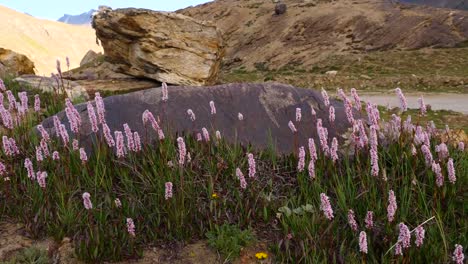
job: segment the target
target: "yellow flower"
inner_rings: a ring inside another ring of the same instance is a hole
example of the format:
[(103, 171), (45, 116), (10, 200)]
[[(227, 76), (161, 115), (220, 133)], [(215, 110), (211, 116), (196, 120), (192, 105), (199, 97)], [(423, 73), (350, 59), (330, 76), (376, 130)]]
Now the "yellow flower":
[(217, 199), (218, 197), (219, 196), (215, 193), (213, 193), (212, 196), (213, 199)]
[(266, 253), (263, 252), (259, 252), (255, 254), (255, 257), (260, 260), (266, 259), (268, 256)]

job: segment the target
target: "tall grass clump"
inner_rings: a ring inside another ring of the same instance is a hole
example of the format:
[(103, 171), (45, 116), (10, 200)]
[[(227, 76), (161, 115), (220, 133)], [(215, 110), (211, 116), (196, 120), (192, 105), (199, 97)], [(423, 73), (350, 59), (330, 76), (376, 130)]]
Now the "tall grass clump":
[[(297, 153), (279, 156), (273, 148), (259, 152), (250, 147), (226, 142), (214, 126), (210, 130), (193, 125), (193, 130), (176, 138), (168, 132), (168, 125), (163, 113), (143, 112), (141, 118), (146, 130), (141, 135), (126, 124), (118, 131), (111, 131), (106, 123), (104, 101), (99, 94), (88, 105), (87, 114), (79, 114), (69, 99), (61, 102), (67, 116), (66, 124), (54, 118), (55, 129), (49, 132), (39, 125), (43, 119), (46, 99), (42, 98), (40, 109), (30, 107), (23, 92), (13, 92), (2, 85), (1, 116), (2, 150), (0, 154), (0, 213), (5, 217), (22, 222), (34, 237), (50, 236), (59, 241), (66, 237), (71, 237), (78, 258), (87, 262), (115, 261), (141, 257), (145, 245), (159, 245), (173, 241), (191, 241), (208, 237), (218, 247), (238, 252), (239, 246), (215, 240), (231, 232), (232, 226), (250, 232), (241, 236), (254, 237), (268, 242), (276, 262), (283, 263), (361, 262), (380, 263), (443, 263), (461, 259), (466, 248), (467, 206), (464, 200), (468, 175), (468, 156), (463, 143), (450, 141), (450, 128), (443, 130), (394, 115), (390, 121), (381, 120), (378, 108), (370, 103), (362, 108), (358, 95), (353, 91), (354, 102), (340, 92), (352, 132), (346, 141), (328, 138), (328, 132), (320, 119), (303, 117), (299, 109), (291, 119), (317, 127), (318, 139), (310, 139), (307, 146), (295, 146)], [(91, 123), (93, 143), (85, 146), (79, 137), (83, 122)], [(290, 121), (292, 139), (300, 127)], [(186, 123), (196, 119), (195, 112), (184, 110), (188, 113)], [(165, 87), (164, 104), (172, 103)], [(157, 142), (148, 140), (148, 133), (156, 133)], [(353, 116), (353, 111), (361, 111), (364, 119)], [(217, 115), (213, 101), (210, 105), (212, 115)], [(449, 140), (441, 143), (442, 134)], [(401, 89), (398, 94), (405, 105)], [(327, 103), (329, 96), (323, 91)]]

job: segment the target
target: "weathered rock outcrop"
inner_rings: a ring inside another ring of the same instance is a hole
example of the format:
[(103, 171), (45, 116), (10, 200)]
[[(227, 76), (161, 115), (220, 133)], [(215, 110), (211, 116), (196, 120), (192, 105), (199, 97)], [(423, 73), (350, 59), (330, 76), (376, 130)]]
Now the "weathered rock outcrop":
[(0, 75), (7, 75), (5, 74), (16, 76), (24, 74), (35, 74), (34, 67), (34, 63), (26, 56), (22, 54), (19, 54), (11, 50), (0, 48)]
[(87, 99), (89, 98), (88, 94), (84, 88), (80, 85), (72, 81), (66, 80), (59, 80), (59, 82), (53, 78), (37, 76), (33, 75), (22, 75), (14, 80), (18, 82), (23, 85), (28, 85), (34, 88), (40, 89), (47, 92), (54, 92), (54, 90), (61, 89), (63, 87), (69, 98), (74, 99), (80, 98), (83, 99)]
[(91, 50), (89, 50), (85, 55), (80, 62), (80, 67), (81, 67), (85, 65), (94, 61), (95, 60), (100, 56), (102, 56), (102, 53), (96, 53), (95, 51)]
[[(339, 137), (347, 131), (350, 127), (345, 114), (342, 102), (331, 100), (332, 105), (336, 108), (336, 120), (332, 126), (328, 120), (328, 109), (324, 105), (320, 93), (309, 89), (303, 89), (277, 83), (251, 84), (230, 84), (206, 87), (197, 87), (179, 86), (169, 87), (169, 101), (165, 102), (161, 101), (161, 88), (156, 88), (104, 98), (107, 122), (111, 130), (123, 130), (122, 124), (127, 123), (134, 131), (138, 131), (142, 135), (148, 135), (154, 139), (158, 136), (151, 128), (146, 131), (141, 118), (143, 112), (147, 109), (153, 113), (155, 117), (160, 119), (166, 133), (198, 133), (204, 126), (211, 132), (214, 141), (215, 131), (219, 130), (223, 138), (233, 143), (237, 134), (238, 140), (244, 144), (251, 143), (255, 148), (266, 149), (272, 141), (276, 146), (278, 151), (284, 153), (297, 152), (297, 146), (307, 146), (307, 138), (312, 137), (317, 139), (316, 120), (311, 113), (311, 108), (315, 109), (318, 118), (323, 119), (323, 125), (328, 128), (328, 135), (330, 142), (333, 137)], [(83, 124), (80, 137), (86, 146), (96, 137), (92, 134), (85, 103), (77, 106), (77, 110), (81, 113)], [(295, 122), (295, 114), (298, 107), (302, 108), (302, 122)], [(298, 132), (296, 137), (287, 125), (290, 120), (294, 121)], [(215, 103), (217, 110), (216, 115), (211, 116), (209, 103), (212, 99)], [(53, 121), (51, 117), (43, 122), (45, 128), (53, 130)], [(192, 123), (187, 114), (187, 109), (192, 109), (196, 116), (196, 120)], [(63, 111), (57, 115), (68, 126), (68, 122)], [(242, 113), (244, 118), (241, 122), (238, 118), (238, 113)], [(294, 147), (296, 139), (298, 144)]]
[(119, 70), (123, 73), (138, 77), (144, 77), (171, 84), (199, 86), (213, 83), (217, 77), (223, 53), (223, 46), (221, 34), (214, 25), (196, 20), (180, 14), (153, 11), (144, 9), (121, 9), (113, 10), (109, 8), (102, 8), (93, 18), (93, 25), (104, 49), (104, 53), (111, 63), (118, 65)]

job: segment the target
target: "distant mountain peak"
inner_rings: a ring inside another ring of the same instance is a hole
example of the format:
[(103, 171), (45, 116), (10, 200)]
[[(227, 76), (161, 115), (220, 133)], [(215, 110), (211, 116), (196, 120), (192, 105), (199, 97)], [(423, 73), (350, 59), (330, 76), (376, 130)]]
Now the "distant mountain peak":
[(57, 20), (60, 22), (77, 25), (87, 25), (91, 23), (92, 19), (92, 14), (97, 10), (92, 9), (89, 11), (78, 15), (74, 15), (66, 14)]

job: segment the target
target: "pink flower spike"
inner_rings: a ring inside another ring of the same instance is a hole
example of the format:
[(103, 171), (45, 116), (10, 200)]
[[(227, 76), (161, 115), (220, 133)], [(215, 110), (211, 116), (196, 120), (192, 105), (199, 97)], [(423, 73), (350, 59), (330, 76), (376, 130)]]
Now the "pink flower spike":
[(128, 218), (126, 219), (127, 225), (127, 230), (129, 234), (133, 237), (137, 236), (136, 235), (135, 230), (135, 226), (134, 222), (132, 218)]
[(80, 154), (80, 158), (82, 162), (82, 163), (86, 163), (88, 159), (87, 156), (86, 152), (85, 152), (84, 148), (80, 148), (79, 150)]
[(123, 158), (125, 155), (125, 146), (123, 134), (121, 131), (116, 131), (114, 132), (116, 147), (116, 154), (118, 158)]
[(133, 150), (133, 151), (138, 152), (140, 152), (142, 148), (141, 141), (141, 139), (137, 131), (136, 130), (133, 134), (134, 143), (135, 147)]
[(420, 110), (421, 116), (425, 116), (427, 112), (426, 104), (424, 102), (423, 96), (421, 96), (418, 100), (418, 102), (420, 106)]
[(181, 137), (180, 136), (177, 140), (179, 153), (179, 165), (182, 166), (184, 165), (187, 153), (186, 146), (183, 138)]
[(299, 149), (299, 158), (297, 168), (298, 171), (300, 172), (304, 171), (305, 165), (305, 157), (306, 155), (305, 150), (303, 146), (302, 145)]
[(333, 210), (330, 204), (329, 198), (326, 194), (322, 193), (320, 195), (321, 201), (320, 210), (322, 210), (325, 216), (328, 220), (332, 220), (334, 218), (333, 211)]
[(456, 264), (463, 264), (464, 262), (464, 256), (463, 249), (462, 245), (456, 244), (455, 245), (455, 249), (453, 253), (452, 260), (455, 261)]
[(6, 167), (1, 161), (0, 163), (0, 176), (4, 176), (6, 173)]
[(309, 138), (308, 141), (309, 152), (312, 160), (316, 161), (318, 159), (317, 155), (316, 146), (313, 138)]
[(102, 123), (104, 137), (109, 147), (113, 147), (115, 146), (115, 142), (113, 137), (112, 136), (111, 131), (107, 124), (106, 123)]
[(335, 108), (332, 106), (330, 106), (329, 109), (329, 119), (330, 123), (334, 123), (335, 119)]
[(416, 237), (415, 243), (417, 247), (421, 247), (423, 245), (423, 241), (425, 236), (425, 231), (423, 227), (424, 226), (419, 226), (414, 229), (415, 234), (415, 239)]
[(26, 158), (24, 163), (24, 167), (26, 168), (28, 174), (28, 178), (32, 180), (36, 179), (35, 178), (35, 173), (33, 167), (33, 165), (30, 159), (28, 158)]
[(168, 100), (168, 88), (166, 83), (164, 81), (162, 84), (161, 90), (162, 88), (162, 100), (163, 102), (167, 102)]
[(48, 175), (47, 176), (47, 172), (43, 171), (45, 172), (38, 172), (37, 177), (37, 181), (40, 187), (44, 189), (46, 188), (46, 179)]
[(334, 163), (339, 159), (337, 151), (338, 151), (338, 141), (335, 136), (332, 140), (332, 142), (330, 150), (330, 154), (332, 159)]
[(54, 151), (52, 155), (52, 159), (55, 160), (60, 160), (59, 152), (58, 151)]
[(37, 129), (41, 134), (42, 139), (43, 139), (48, 142), (50, 141), (50, 137), (49, 135), (42, 125), (38, 125), (37, 128)]
[(241, 168), (236, 168), (236, 175), (238, 178), (240, 182), (240, 185), (242, 189), (246, 189), (247, 185), (247, 183), (245, 179), (244, 175), (240, 169)]
[(256, 163), (253, 154), (249, 153), (247, 155), (248, 159), (249, 169), (249, 178), (254, 178), (256, 173)]
[(210, 136), (208, 130), (204, 127), (203, 126), (202, 131), (203, 137), (206, 142), (209, 142), (210, 140)]
[(328, 93), (322, 88), (322, 89), (321, 93), (323, 98), (324, 104), (325, 106), (329, 106), (330, 104)]
[(215, 115), (216, 113), (216, 108), (214, 102), (215, 101), (210, 101), (209, 103), (211, 110), (211, 115)]
[(353, 96), (355, 103), (355, 108), (359, 111), (361, 111), (362, 107), (360, 98), (355, 88), (352, 88), (351, 91), (351, 95)]
[(125, 134), (127, 141), (127, 147), (129, 150), (133, 150), (135, 149), (135, 145), (134, 141), (133, 134), (128, 124), (126, 123), (123, 125)]
[(308, 171), (310, 179), (315, 179), (316, 175), (315, 174), (315, 164), (313, 159), (311, 159), (308, 166)]
[(432, 170), (436, 176), (436, 184), (438, 187), (442, 187), (444, 183), (444, 176), (443, 176), (440, 164), (439, 164), (434, 161), (433, 160), (432, 166)]
[(38, 94), (35, 95), (34, 107), (34, 111), (36, 112), (40, 112), (41, 108), (41, 103), (40, 98)]
[(187, 113), (189, 117), (192, 122), (196, 120), (196, 117), (194, 113), (190, 108), (189, 110), (188, 108)]
[(79, 150), (79, 141), (77, 139), (73, 139), (72, 144), (73, 151), (74, 150)]
[(353, 210), (351, 208), (348, 212), (348, 223), (350, 226), (352, 230), (356, 232), (358, 229), (358, 225), (355, 218), (355, 214)]
[(411, 244), (411, 234), (409, 229), (404, 223), (400, 223), (399, 226), (399, 233), (398, 242), (401, 243), (402, 247), (405, 248), (409, 248)]
[(461, 140), (458, 144), (458, 147), (459, 151), (463, 152), (465, 149), (465, 143), (462, 141)]
[(158, 129), (157, 131), (159, 140), (164, 140), (165, 138), (165, 137), (164, 133), (162, 129)]
[(426, 164), (426, 166), (430, 166), (433, 162), (433, 157), (431, 152), (428, 146), (424, 144), (423, 146), (422, 144), (421, 150), (424, 156)]
[(91, 210), (93, 207), (92, 203), (90, 199), (90, 194), (88, 192), (84, 192), (86, 193), (83, 193), (82, 197), (83, 199), (83, 203), (86, 210)]
[(293, 122), (291, 121), (289, 121), (288, 125), (290, 129), (294, 134), (295, 132), (296, 134), (297, 130)]
[(296, 108), (296, 122), (300, 122), (302, 118), (301, 108)]
[(165, 185), (165, 199), (167, 200), (173, 197), (173, 186), (172, 182), (166, 182)]
[(65, 127), (65, 125), (61, 124), (60, 125), (60, 135), (64, 146), (68, 145), (69, 143), (69, 135)]
[(366, 254), (368, 253), (367, 236), (365, 231), (361, 231), (359, 237), (359, 244), (360, 252)]
[(372, 229), (374, 225), (373, 220), (373, 211), (367, 211), (367, 213), (365, 219), (366, 228), (368, 229)]
[(94, 133), (98, 132), (99, 128), (98, 127), (98, 123), (95, 111), (93, 105), (88, 100), (87, 105), (87, 110), (91, 126), (91, 128)]
[(238, 113), (238, 119), (239, 121), (243, 121), (244, 119), (244, 117), (242, 113)]
[(99, 92), (96, 92), (95, 95), (95, 102), (97, 111), (98, 119), (98, 120), (100, 124), (104, 124), (106, 123), (105, 116), (105, 107), (104, 102)]
[(397, 242), (395, 246), (395, 255), (398, 255), (396, 256), (401, 255), (399, 256), (403, 255), (403, 253), (402, 246), (400, 242)]
[(198, 142), (204, 141), (203, 140), (203, 138), (201, 133), (197, 133), (196, 137)]
[(395, 195), (393, 190), (390, 190), (389, 193), (388, 203), (387, 210), (387, 217), (389, 222), (391, 222), (395, 219), (394, 218), (397, 208), (397, 203)]
[(215, 133), (216, 138), (217, 140), (221, 140), (221, 135), (220, 131), (217, 130)]
[(395, 90), (397, 95), (398, 96), (400, 101), (401, 109), (403, 112), (407, 111), (407, 102), (405, 97), (401, 89), (400, 88), (396, 88)]
[(453, 160), (454, 159), (450, 158), (447, 163), (448, 177), (449, 180), (451, 184), (454, 184), (456, 181), (455, 169)]
[(36, 159), (38, 162), (42, 162), (44, 158), (43, 159), (42, 148), (36, 146)]

